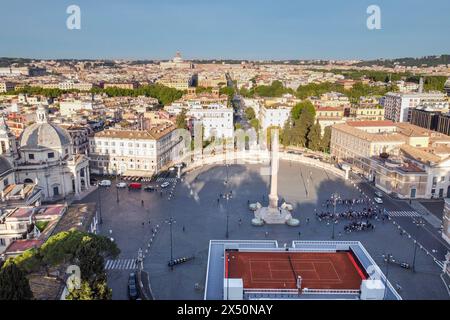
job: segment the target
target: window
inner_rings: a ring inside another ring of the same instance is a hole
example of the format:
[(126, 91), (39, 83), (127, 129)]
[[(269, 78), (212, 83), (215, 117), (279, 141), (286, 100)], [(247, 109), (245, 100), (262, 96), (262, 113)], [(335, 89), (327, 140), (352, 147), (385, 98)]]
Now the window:
[(4, 238), (0, 238), (0, 245), (2, 246), (6, 246), (6, 242)]
[(29, 158), (30, 160), (34, 160), (35, 159), (34, 154), (29, 154)]
[(7, 178), (5, 178), (3, 182), (4, 186), (5, 187), (9, 185), (9, 182)]
[(50, 152), (49, 154), (48, 152), (48, 158), (50, 159), (55, 157), (55, 156), (54, 152)]

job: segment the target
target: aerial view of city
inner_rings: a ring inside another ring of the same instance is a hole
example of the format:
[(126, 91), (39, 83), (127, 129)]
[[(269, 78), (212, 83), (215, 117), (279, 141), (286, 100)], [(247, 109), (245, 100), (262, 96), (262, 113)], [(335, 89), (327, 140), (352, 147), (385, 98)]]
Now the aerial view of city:
[[(134, 304), (173, 301), (173, 316), (200, 318), (240, 315), (274, 316), (278, 302), (294, 304), (315, 300), (327, 301), (450, 300), (450, 25), (448, 0), (418, 1), (357, 0), (339, 1), (208, 1), (204, 0), (132, 1), (20, 1), (0, 2), (0, 205), (0, 303), (15, 300), (79, 300), (126, 301)], [(220, 300), (220, 309), (207, 305)]]

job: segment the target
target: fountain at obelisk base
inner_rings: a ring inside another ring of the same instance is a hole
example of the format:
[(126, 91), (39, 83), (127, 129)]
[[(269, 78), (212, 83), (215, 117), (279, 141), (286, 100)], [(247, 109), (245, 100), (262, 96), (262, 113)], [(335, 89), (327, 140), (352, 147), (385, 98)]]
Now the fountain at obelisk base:
[(265, 224), (286, 224), (290, 226), (297, 226), (300, 224), (299, 220), (293, 218), (291, 213), (288, 209), (287, 203), (279, 207), (278, 189), (278, 174), (279, 158), (278, 149), (279, 141), (278, 132), (274, 130), (272, 138), (271, 174), (271, 188), (269, 196), (269, 206), (257, 208), (255, 212), (255, 218), (252, 220), (252, 224), (256, 226), (261, 226)]

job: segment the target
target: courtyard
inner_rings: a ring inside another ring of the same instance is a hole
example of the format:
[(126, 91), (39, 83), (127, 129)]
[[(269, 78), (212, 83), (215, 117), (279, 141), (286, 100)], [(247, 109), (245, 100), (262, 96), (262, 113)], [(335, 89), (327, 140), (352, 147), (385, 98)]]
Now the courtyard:
[[(259, 202), (266, 206), (270, 177), (260, 175), (260, 165), (221, 165), (202, 167), (183, 176), (181, 180), (168, 177), (169, 187), (155, 192), (133, 191), (126, 189), (102, 188), (86, 197), (82, 202), (101, 202), (102, 220), (101, 233), (114, 239), (121, 251), (118, 263), (107, 262), (108, 281), (115, 299), (127, 299), (127, 281), (129, 272), (134, 268), (139, 248), (145, 253), (144, 270), (149, 273), (151, 288), (156, 299), (185, 299), (190, 300), (203, 299), (203, 291), (207, 265), (209, 240), (226, 239), (227, 231), (230, 240), (256, 240), (260, 239), (277, 240), (280, 245), (289, 244), (294, 240), (331, 240), (334, 232), (335, 241), (346, 240), (359, 241), (363, 244), (404, 299), (449, 299), (448, 291), (440, 277), (441, 271), (433, 256), (442, 261), (448, 247), (431, 236), (424, 236), (425, 229), (419, 229), (414, 222), (415, 217), (400, 217), (390, 221), (372, 220), (375, 230), (346, 233), (343, 228), (348, 222), (343, 220), (336, 224), (316, 219), (315, 212), (334, 210), (322, 206), (336, 191), (342, 199), (361, 198), (365, 192), (372, 199), (374, 190), (362, 183), (354, 184), (321, 169), (287, 161), (281, 161), (278, 181), (280, 198), (294, 205), (293, 216), (301, 221), (299, 228), (280, 225), (257, 227), (250, 225), (253, 214), (248, 208), (248, 203)], [(409, 234), (421, 241), (430, 251), (416, 250), (412, 240), (399, 232), (398, 225), (404, 225)], [(383, 256), (390, 254), (396, 261), (412, 264), (415, 252), (415, 272), (405, 269), (394, 263), (385, 264)], [(194, 259), (171, 269), (167, 264), (171, 257), (171, 226), (173, 258), (189, 257)], [(386, 199), (385, 204), (388, 210), (408, 210), (407, 204)], [(353, 209), (361, 210), (367, 204), (358, 204)], [(231, 194), (228, 201), (219, 195)]]

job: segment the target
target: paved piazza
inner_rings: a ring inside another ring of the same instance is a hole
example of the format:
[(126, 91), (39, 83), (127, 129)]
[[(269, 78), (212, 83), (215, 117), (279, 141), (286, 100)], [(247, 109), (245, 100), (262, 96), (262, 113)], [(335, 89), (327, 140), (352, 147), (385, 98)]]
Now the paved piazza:
[[(270, 177), (260, 175), (260, 165), (223, 165), (203, 167), (186, 175), (173, 187), (174, 183), (161, 194), (157, 192), (119, 190), (120, 203), (116, 202), (116, 188), (101, 189), (102, 213), (103, 218), (102, 233), (115, 239), (121, 250), (120, 262), (107, 264), (109, 282), (115, 299), (127, 299), (127, 276), (133, 267), (139, 248), (147, 249), (154, 227), (160, 226), (145, 258), (144, 269), (149, 273), (151, 286), (156, 299), (203, 299), (203, 290), (206, 273), (209, 240), (225, 239), (227, 209), (229, 213), (229, 239), (241, 240), (274, 239), (281, 245), (297, 240), (331, 240), (332, 226), (315, 218), (314, 210), (323, 211), (322, 203), (329, 198), (333, 192), (339, 192), (341, 198), (358, 198), (360, 193), (351, 182), (347, 182), (321, 169), (287, 161), (281, 161), (279, 176), (279, 197), (295, 205), (293, 216), (301, 221), (300, 228), (281, 225), (258, 227), (251, 226), (253, 215), (248, 209), (248, 202), (261, 202), (266, 206)], [(417, 250), (416, 263), (416, 273), (394, 264), (389, 264), (388, 277), (394, 286), (399, 285), (399, 292), (404, 299), (448, 299), (449, 295), (440, 277), (441, 270), (430, 255), (421, 250)], [(335, 226), (336, 240), (359, 240), (386, 274), (386, 266), (381, 255), (391, 253), (396, 261), (412, 263), (414, 254), (414, 244), (407, 236), (401, 235), (396, 225), (391, 222), (374, 221), (375, 231), (344, 233), (345, 220)], [(173, 258), (196, 256), (194, 260), (175, 267), (172, 272), (167, 265), (170, 258), (170, 226), (166, 222), (172, 216), (175, 220), (173, 227)], [(385, 205), (392, 211), (411, 210), (405, 202), (386, 199)], [(395, 220), (411, 229), (411, 234), (417, 233), (420, 241), (420, 237), (412, 217), (400, 217)], [(439, 247), (430, 242), (429, 250), (435, 249), (434, 256), (442, 260), (446, 249), (443, 244)], [(233, 196), (226, 205), (225, 199), (218, 205), (217, 200), (219, 195), (231, 191)], [(360, 188), (372, 198), (374, 190), (361, 182)], [(97, 202), (98, 192), (94, 192), (82, 202)], [(229, 178), (228, 184), (223, 183), (227, 178), (227, 170)]]

